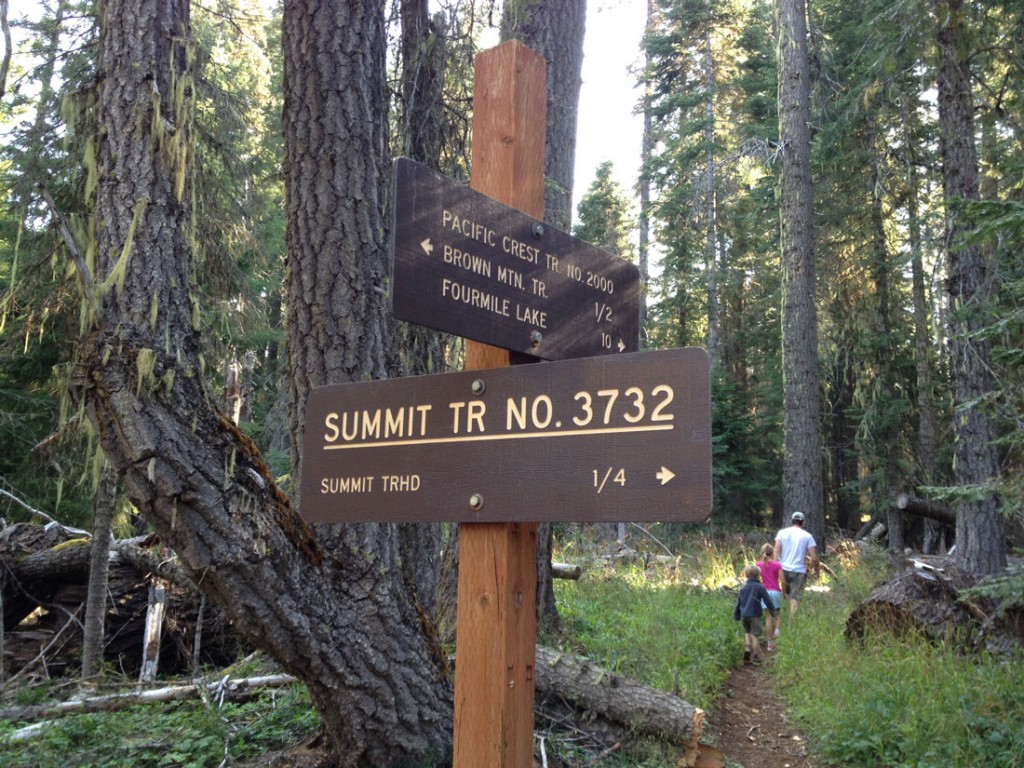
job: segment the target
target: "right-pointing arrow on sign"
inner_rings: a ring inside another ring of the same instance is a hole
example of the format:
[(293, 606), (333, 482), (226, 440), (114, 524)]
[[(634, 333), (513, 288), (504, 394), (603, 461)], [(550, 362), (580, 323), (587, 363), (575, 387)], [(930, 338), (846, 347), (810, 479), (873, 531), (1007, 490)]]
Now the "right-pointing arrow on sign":
[(675, 474), (664, 466), (662, 466), (659, 472), (656, 473), (656, 478), (660, 480), (662, 485), (666, 484), (675, 477)]

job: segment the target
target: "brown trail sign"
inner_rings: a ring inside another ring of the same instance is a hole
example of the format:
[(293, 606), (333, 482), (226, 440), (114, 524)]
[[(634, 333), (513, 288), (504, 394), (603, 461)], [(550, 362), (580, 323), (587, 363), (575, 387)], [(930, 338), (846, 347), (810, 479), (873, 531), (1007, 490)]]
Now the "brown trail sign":
[(711, 510), (711, 428), (709, 359), (703, 349), (687, 348), (362, 383), (339, 384), (315, 389), (309, 400), (302, 481), (303, 515), (313, 522), (529, 521), (539, 518), (549, 521), (705, 521)]
[[(397, 163), (393, 309), (400, 317), (468, 337), (464, 373), (334, 386), (315, 390), (308, 405), (302, 479), (303, 516), (316, 521), (460, 520), (455, 699), (454, 768), (529, 768), (533, 763), (533, 709), (536, 657), (536, 520), (704, 520), (711, 509), (709, 358), (699, 349), (627, 354), (638, 347), (639, 275), (631, 264), (540, 224), (543, 213), (546, 63), (527, 47), (514, 40), (478, 55), (475, 62), (471, 191), (411, 164)], [(510, 368), (510, 350), (548, 359), (584, 358)]]
[(546, 359), (561, 359), (637, 351), (639, 335), (639, 272), (637, 266), (559, 230), (408, 159), (402, 157), (395, 162), (391, 302), (395, 317), (493, 345)]

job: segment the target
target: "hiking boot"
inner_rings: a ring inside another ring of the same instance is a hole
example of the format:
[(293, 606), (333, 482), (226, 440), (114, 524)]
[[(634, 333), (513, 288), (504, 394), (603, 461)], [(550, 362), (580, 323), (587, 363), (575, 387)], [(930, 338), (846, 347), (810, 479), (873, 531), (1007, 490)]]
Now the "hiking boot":
[(775, 643), (773, 642), (767, 642), (766, 645), (766, 650), (770, 652), (775, 651), (776, 647)]
[(744, 664), (749, 664), (751, 660), (751, 649), (745, 649), (743, 659)]

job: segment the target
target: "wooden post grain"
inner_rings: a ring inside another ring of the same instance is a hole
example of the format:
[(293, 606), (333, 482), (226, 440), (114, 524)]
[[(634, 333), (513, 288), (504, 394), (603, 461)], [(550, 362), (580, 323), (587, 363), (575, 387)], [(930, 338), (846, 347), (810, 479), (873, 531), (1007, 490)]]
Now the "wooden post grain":
[[(454, 768), (529, 768), (533, 763), (533, 709), (536, 644), (536, 523), (465, 523), (461, 525), (456, 647)], [(511, 41), (477, 55), (475, 63), (471, 188), (541, 220), (544, 210), (544, 151), (546, 116), (546, 61), (518, 41)], [(510, 365), (508, 350), (466, 340), (466, 371)], [(487, 481), (484, 475), (479, 480), (486, 510)]]

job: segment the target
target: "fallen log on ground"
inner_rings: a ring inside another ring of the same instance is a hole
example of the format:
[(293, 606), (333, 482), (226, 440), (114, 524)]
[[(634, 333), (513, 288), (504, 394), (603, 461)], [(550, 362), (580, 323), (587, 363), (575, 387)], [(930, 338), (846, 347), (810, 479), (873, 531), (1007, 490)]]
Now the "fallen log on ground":
[[(537, 646), (536, 697), (541, 714), (562, 723), (572, 722), (577, 730), (583, 727), (594, 741), (608, 747), (642, 737), (653, 737), (681, 748), (680, 768), (694, 766), (701, 747), (698, 742), (703, 726), (704, 712), (677, 696), (654, 689), (600, 667), (580, 657)], [(214, 680), (94, 696), (81, 696), (60, 702), (9, 707), (0, 711), (0, 720), (19, 722), (54, 719), (72, 714), (116, 711), (143, 704), (173, 701), (199, 696), (209, 696), (219, 702), (226, 700), (238, 701), (257, 694), (262, 688), (283, 686), (297, 681), (289, 675), (276, 674), (250, 678)], [(26, 738), (36, 731), (25, 730)]]
[(879, 513), (864, 523), (853, 537), (855, 541), (862, 541), (876, 542), (885, 534), (887, 527), (884, 521), (884, 514)]
[(0, 720), (15, 722), (27, 722), (42, 719), (50, 720), (72, 714), (118, 711), (142, 704), (175, 701), (202, 695), (211, 695), (219, 705), (225, 701), (244, 701), (267, 688), (278, 688), (296, 682), (294, 678), (284, 673), (246, 678), (231, 679), (226, 676), (215, 681), (176, 685), (102, 695), (79, 697), (63, 701), (44, 704), (16, 706), (0, 709)]
[(915, 497), (905, 493), (901, 493), (896, 496), (895, 504), (896, 508), (913, 514), (935, 520), (948, 525), (956, 526), (956, 513), (941, 503)]
[(535, 678), (537, 703), (540, 710), (556, 721), (563, 718), (586, 727), (589, 735), (609, 745), (644, 736), (648, 736), (682, 747), (685, 751), (679, 766), (693, 765), (699, 749), (698, 741), (703, 727), (704, 711), (678, 697), (649, 687), (600, 667), (586, 659), (538, 645)]
[(582, 567), (577, 564), (569, 564), (567, 563), (551, 562), (552, 574), (552, 578), (572, 580), (579, 580), (582, 573)]

